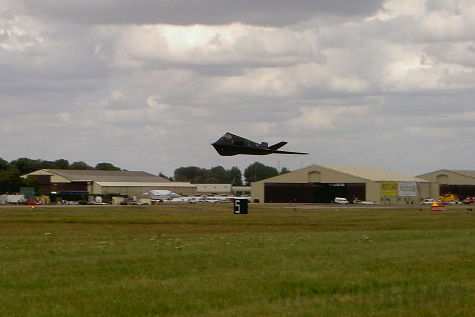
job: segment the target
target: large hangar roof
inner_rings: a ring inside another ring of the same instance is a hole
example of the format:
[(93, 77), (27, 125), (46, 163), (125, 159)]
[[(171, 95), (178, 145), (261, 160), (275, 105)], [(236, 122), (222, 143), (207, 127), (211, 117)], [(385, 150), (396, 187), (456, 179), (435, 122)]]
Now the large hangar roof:
[(165, 178), (141, 171), (115, 171), (93, 170), (73, 170), (51, 169), (43, 169), (43, 170), (31, 173), (29, 175), (48, 174), (57, 175), (73, 182), (87, 181), (100, 182), (115, 182), (144, 183), (167, 183), (172, 182)]
[(436, 182), (442, 184), (446, 184), (459, 185), (465, 184), (475, 185), (475, 171), (471, 170), (464, 170), (446, 169), (442, 169), (433, 172), (425, 173), (427, 174), (418, 175), (417, 177), (425, 179), (429, 181)]
[(387, 181), (410, 182), (427, 182), (426, 180), (402, 174), (384, 169), (376, 167), (347, 166), (321, 166), (341, 173), (342, 173), (354, 176), (372, 181), (379, 182)]
[(154, 186), (159, 187), (165, 187), (163, 186), (176, 188), (185, 187), (187, 188), (192, 187), (196, 188), (197, 186), (190, 183), (182, 182), (144, 182), (143, 183), (139, 182), (140, 183), (134, 182), (104, 182), (98, 181), (100, 182), (94, 182), (97, 184), (104, 187), (129, 187), (136, 186), (141, 187), (139, 186), (146, 187)]
[(475, 171), (469, 170), (452, 170), (448, 169), (447, 171), (458, 174), (468, 177), (473, 178), (475, 179)]

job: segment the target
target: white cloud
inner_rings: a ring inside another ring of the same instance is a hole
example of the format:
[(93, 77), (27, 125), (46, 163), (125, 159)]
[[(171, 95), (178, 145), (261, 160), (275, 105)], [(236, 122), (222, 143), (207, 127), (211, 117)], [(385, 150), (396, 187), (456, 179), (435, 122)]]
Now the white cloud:
[(383, 8), (377, 12), (374, 16), (368, 17), (368, 20), (374, 19), (378, 19), (384, 21), (395, 19), (406, 16), (419, 17), (425, 14), (426, 10), (426, 0), (388, 0), (383, 2)]
[[(449, 140), (469, 140), (474, 136), (475, 116), (472, 109), (475, 96), (475, 4), (470, 0), (445, 0), (329, 1), (223, 1), (200, 0), (192, 3), (183, 12), (183, 2), (138, 2), (129, 0), (93, 2), (21, 1), (0, 0), (0, 107), (2, 118), (0, 144), (4, 159), (23, 157), (54, 159), (62, 157), (89, 162), (109, 161), (124, 168), (171, 173), (176, 167), (193, 165), (207, 167), (220, 164), (244, 167), (260, 158), (246, 157), (222, 158), (217, 156), (209, 144), (228, 131), (261, 141), (289, 141), (289, 148), (312, 153), (304, 158), (261, 158), (268, 164), (278, 160), (292, 168), (308, 163), (352, 165), (369, 163), (406, 173), (422, 173), (451, 161), (453, 152), (462, 149), (461, 143)], [(466, 146), (454, 162), (462, 169), (473, 169), (472, 160), (475, 151)], [(222, 10), (217, 15), (210, 7)]]
[(323, 130), (341, 129), (339, 128), (348, 124), (355, 120), (360, 120), (370, 115), (372, 108), (371, 106), (334, 106), (322, 105), (315, 107), (304, 107), (300, 108), (301, 114), (300, 116), (289, 120), (289, 124), (294, 127), (294, 130), (303, 129), (309, 129), (317, 133)]
[(232, 65), (265, 66), (269, 67), (274, 66), (293, 65), (304, 60), (312, 60), (319, 57), (317, 49), (310, 33), (306, 32), (301, 33), (283, 29), (249, 26), (238, 23), (228, 25), (216, 26), (195, 25), (191, 26), (150, 25), (132, 26), (125, 28), (117, 45), (117, 51), (115, 57), (116, 65), (128, 68), (135, 67), (161, 68), (166, 67), (191, 67), (195, 65)]
[(420, 22), (421, 33), (427, 34), (432, 41), (452, 41), (465, 39), (472, 31), (468, 28), (469, 26), (463, 16), (459, 15), (453, 15), (443, 11), (438, 11), (434, 12), (430, 12), (421, 17)]
[(3, 20), (3, 23), (0, 23), (0, 48), (8, 52), (22, 51), (36, 45), (41, 45), (43, 42), (43, 38), (35, 33), (35, 26), (32, 22), (30, 18), (26, 17), (22, 17), (16, 16), (12, 20), (8, 21)]
[(166, 110), (170, 109), (170, 106), (161, 102), (161, 96), (156, 94), (153, 94), (149, 96), (146, 101), (148, 106), (153, 109), (159, 112), (163, 112)]

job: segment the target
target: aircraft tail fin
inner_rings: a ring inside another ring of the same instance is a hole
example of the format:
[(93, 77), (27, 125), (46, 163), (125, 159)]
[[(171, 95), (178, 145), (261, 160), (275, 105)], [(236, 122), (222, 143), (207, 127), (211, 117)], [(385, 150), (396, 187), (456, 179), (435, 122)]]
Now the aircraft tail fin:
[(277, 143), (271, 146), (269, 146), (269, 149), (274, 150), (276, 150), (287, 144), (288, 143), (283, 141), (278, 143)]

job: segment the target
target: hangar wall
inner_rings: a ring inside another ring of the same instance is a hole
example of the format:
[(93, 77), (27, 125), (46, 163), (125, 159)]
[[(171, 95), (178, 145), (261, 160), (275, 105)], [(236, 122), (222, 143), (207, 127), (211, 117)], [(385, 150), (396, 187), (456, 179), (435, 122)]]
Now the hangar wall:
[(136, 195), (140, 195), (147, 192), (151, 190), (157, 190), (164, 189), (169, 190), (177, 194), (182, 195), (192, 195), (196, 194), (196, 186), (188, 183), (177, 183), (173, 182), (167, 183), (143, 184), (112, 183), (104, 182), (93, 183), (93, 189), (89, 192), (96, 195), (113, 194), (118, 194), (132, 196)]
[[(333, 188), (334, 195), (342, 195), (347, 194), (347, 199), (351, 201), (355, 198), (371, 201), (377, 204), (394, 204), (398, 205), (405, 204), (418, 204), (421, 199), (433, 197), (435, 186), (432, 186), (430, 182), (412, 177), (376, 168), (353, 168), (349, 167), (340, 169), (331, 167), (313, 165), (306, 168), (260, 181), (251, 183), (251, 194), (253, 201), (266, 202), (272, 202), (265, 194), (270, 193), (268, 189), (275, 190), (278, 184), (293, 184), (294, 188), (288, 187), (288, 191), (294, 191), (300, 183), (302, 195), (290, 199), (286, 192), (281, 191), (282, 195), (289, 202), (293, 201), (298, 202), (309, 202), (310, 185), (316, 187), (323, 187), (328, 186)], [(413, 193), (400, 195), (397, 187), (401, 184), (407, 184), (412, 189)], [(396, 193), (387, 194), (384, 190), (384, 186), (396, 186)], [(319, 202), (316, 196), (313, 197), (314, 202)], [(364, 195), (362, 198), (361, 192), (363, 186), (364, 190)], [(317, 195), (318, 189), (314, 189), (314, 195)], [(353, 170), (357, 175), (352, 175)], [(272, 192), (273, 197), (276, 197), (274, 192)]]
[(303, 184), (314, 183), (367, 183), (364, 179), (350, 175), (346, 175), (330, 169), (320, 166), (314, 165), (309, 167), (260, 181), (251, 183), (251, 198), (260, 202), (265, 202), (265, 183), (299, 183)]
[(43, 193), (58, 192), (75, 192), (88, 193), (92, 195), (117, 194), (130, 196), (142, 194), (154, 189), (166, 189), (181, 195), (192, 195), (196, 194), (196, 185), (185, 182), (172, 182), (162, 177), (139, 171), (113, 171), (91, 170), (71, 170), (49, 169), (42, 169), (22, 176), (25, 177), (32, 176), (38, 180), (39, 188)]
[(451, 194), (455, 194), (461, 199), (475, 196), (475, 171), (457, 170), (439, 170), (436, 171), (417, 176), (418, 177), (426, 180), (433, 183), (437, 183), (435, 197), (437, 197), (440, 195)]

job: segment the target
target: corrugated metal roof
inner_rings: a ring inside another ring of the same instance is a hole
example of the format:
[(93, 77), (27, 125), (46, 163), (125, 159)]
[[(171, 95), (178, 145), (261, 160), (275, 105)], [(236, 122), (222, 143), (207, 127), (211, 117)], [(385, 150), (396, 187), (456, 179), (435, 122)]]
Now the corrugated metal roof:
[(447, 170), (447, 171), (458, 174), (468, 177), (473, 178), (475, 179), (475, 171), (467, 170)]
[(97, 183), (100, 182), (119, 182), (142, 183), (170, 183), (171, 181), (165, 178), (141, 171), (115, 171), (93, 170), (72, 170), (50, 169), (45, 169), (44, 171), (63, 177), (71, 181), (92, 181)]
[(167, 183), (159, 182), (154, 183), (152, 182), (146, 182), (142, 183), (138, 182), (99, 182), (95, 182), (95, 183), (103, 187), (133, 187), (131, 186), (138, 187), (165, 187), (169, 188), (178, 187), (185, 187), (196, 188), (196, 185), (194, 185), (190, 183), (180, 182), (165, 182)]
[(380, 182), (383, 181), (401, 181), (424, 182), (428, 182), (422, 179), (406, 175), (399, 173), (376, 167), (345, 166), (323, 166), (323, 167), (337, 171), (343, 173), (372, 181)]

